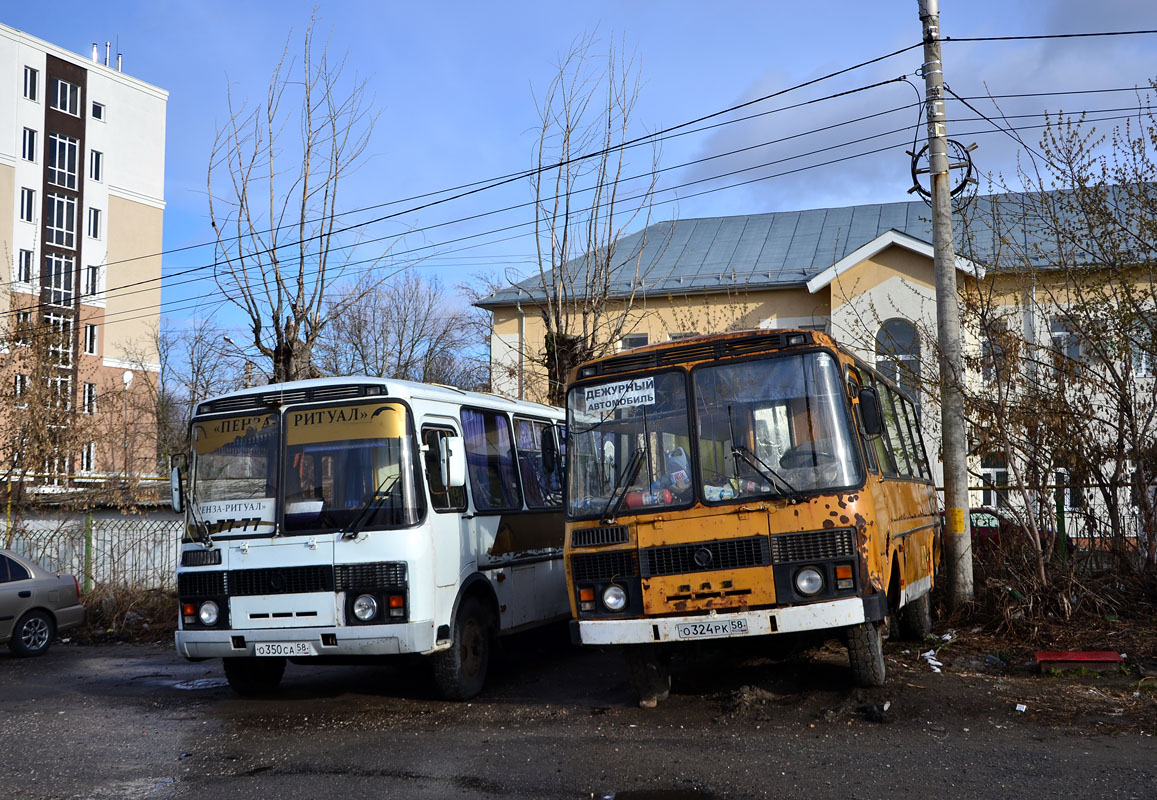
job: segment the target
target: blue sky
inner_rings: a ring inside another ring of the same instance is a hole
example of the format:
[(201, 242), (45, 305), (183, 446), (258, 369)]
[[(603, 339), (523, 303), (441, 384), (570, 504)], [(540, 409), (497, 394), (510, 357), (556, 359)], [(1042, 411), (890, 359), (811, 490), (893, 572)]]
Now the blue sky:
[[(353, 177), (345, 195), (347, 207), (368, 206), (531, 167), (536, 119), (532, 88), (546, 86), (558, 57), (578, 35), (594, 32), (605, 47), (612, 38), (624, 40), (640, 61), (644, 84), (634, 116), (639, 134), (686, 121), (920, 41), (917, 0), (815, 4), (730, 2), (443, 3), (343, 2), (316, 2), (331, 53), (348, 56), (348, 69), (367, 79), (378, 119), (366, 165)], [(210, 235), (204, 191), (206, 164), (215, 129), (226, 119), (226, 90), (259, 100), (287, 39), (295, 51), (315, 2), (164, 2), (57, 2), (6, 4), (0, 21), (73, 51), (89, 55), (94, 40), (123, 52), (125, 72), (170, 91), (167, 122), (165, 248), (206, 241)], [(665, 186), (708, 178), (704, 184), (659, 196), (680, 199), (655, 209), (658, 218), (724, 215), (909, 199), (908, 157), (897, 151), (689, 198), (689, 194), (743, 179), (711, 180), (721, 173), (915, 123), (914, 109), (664, 174)], [(971, 95), (1142, 86), (1157, 73), (1157, 35), (1129, 38), (945, 45), (945, 77), (958, 93)], [(943, 34), (957, 37), (1157, 28), (1157, 3), (1133, 2), (942, 0)], [(664, 142), (661, 164), (667, 167), (911, 103), (917, 94), (905, 83)], [(421, 267), (453, 286), (479, 270), (526, 269), (534, 244), (526, 237), (487, 244), (423, 249)], [(397, 233), (531, 199), (527, 184), (521, 183), (407, 216), (373, 234)], [(905, 74), (911, 76), (921, 63), (916, 50), (757, 108), (817, 97)], [(1006, 115), (1123, 107), (1137, 99), (1119, 94), (1003, 100)], [(982, 172), (1016, 173), (1016, 146), (1003, 135), (984, 135), (981, 123), (962, 123), (949, 130), (981, 145), (975, 157)], [(396, 252), (531, 219), (524, 211), (440, 230), (413, 233), (395, 245)], [(165, 273), (204, 263), (210, 252), (194, 250), (165, 256)], [(753, 177), (858, 151), (850, 147), (745, 174)], [(216, 290), (207, 279), (204, 286), (166, 288), (165, 302)]]

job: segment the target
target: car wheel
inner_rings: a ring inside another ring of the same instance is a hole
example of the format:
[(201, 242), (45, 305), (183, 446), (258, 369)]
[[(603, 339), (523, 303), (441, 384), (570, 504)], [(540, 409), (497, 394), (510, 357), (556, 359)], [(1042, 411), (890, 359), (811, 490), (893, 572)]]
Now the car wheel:
[(33, 657), (43, 655), (48, 649), (54, 639), (55, 633), (55, 624), (50, 615), (40, 610), (32, 610), (21, 617), (14, 628), (9, 644), (11, 650), (17, 657)]
[(455, 618), (451, 647), (432, 655), (435, 684), (443, 699), (458, 701), (470, 699), (480, 693), (485, 682), (489, 661), (494, 628), (492, 616), (478, 598), (471, 596), (463, 598)]
[(882, 649), (882, 637), (878, 626), (870, 621), (847, 628), (847, 645), (853, 683), (859, 687), (879, 687), (885, 684), (885, 664)]
[(225, 676), (230, 686), (239, 696), (250, 697), (269, 695), (277, 689), (282, 679), (286, 666), (286, 659), (274, 657), (231, 657), (223, 659)]

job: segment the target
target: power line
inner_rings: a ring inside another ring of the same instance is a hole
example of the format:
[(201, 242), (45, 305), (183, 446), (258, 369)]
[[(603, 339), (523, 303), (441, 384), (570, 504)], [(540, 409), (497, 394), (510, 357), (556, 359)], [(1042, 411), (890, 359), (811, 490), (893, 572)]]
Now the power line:
[[(914, 44), (791, 86), (667, 128), (589, 153), (573, 157), (556, 163), (444, 189), (333, 214), (328, 217), (309, 220), (315, 222), (435, 196), (452, 191), (456, 194), (333, 231), (326, 235), (339, 234), (435, 206), (539, 174), (649, 142), (663, 141), (675, 132), (790, 93), (897, 56), (921, 46)], [(107, 262), (103, 266), (132, 262), (217, 245), (222, 241), (239, 241), (247, 235), (237, 235)], [(300, 245), (319, 238), (321, 234), (286, 243), (285, 247)], [(776, 110), (783, 111), (831, 98), (820, 98)], [(271, 233), (288, 226), (279, 226), (256, 232)], [(830, 97), (840, 97), (852, 92), (841, 92)], [(682, 135), (699, 131), (685, 131)]]
[(1014, 41), (1109, 37), (1157, 34), (1157, 29), (1147, 29), (1145, 30), (1111, 31), (1107, 32), (1085, 32), (1054, 34), (1020, 35), (973, 37), (942, 37), (941, 42), (981, 42)]
[[(681, 184), (658, 190), (660, 192), (668, 192), (686, 188), (686, 186), (695, 185), (712, 181), (716, 181), (721, 178), (744, 173), (756, 169), (762, 169), (775, 164), (797, 159), (822, 152), (832, 151), (832, 149), (843, 147), (872, 139), (876, 139), (890, 134), (912, 130), (911, 127), (902, 127), (902, 129), (896, 129), (853, 140), (840, 142), (836, 145), (829, 146), (824, 148), (819, 148), (815, 151), (783, 157), (782, 159), (761, 163), (756, 166), (737, 170), (732, 170), (726, 173), (710, 176)], [(730, 184), (715, 189), (694, 193), (694, 195), (668, 200), (657, 201), (656, 205), (662, 205), (683, 199), (689, 199), (693, 197), (698, 197), (716, 191), (734, 188), (739, 185), (744, 185), (775, 177), (781, 177), (785, 175), (793, 174), (806, 169), (813, 169), (821, 167), (830, 166), (830, 164), (848, 160), (851, 157), (862, 157), (891, 149), (891, 146), (875, 149), (866, 153), (857, 154), (832, 161), (822, 162), (801, 168), (786, 171), (774, 175), (762, 176), (751, 181), (746, 181), (735, 184)], [(422, 245), (422, 247), (409, 249), (399, 253), (392, 256), (406, 255), (436, 247), (442, 247), (446, 244), (472, 240), (479, 237), (508, 231), (509, 230), (530, 225), (533, 221), (529, 222), (517, 223), (517, 225), (500, 228), (486, 232), (460, 237), (444, 242), (426, 245)], [(700, 163), (721, 157), (747, 151), (754, 148), (786, 140), (802, 137), (803, 133), (790, 135), (778, 140), (772, 140), (768, 142), (763, 142), (759, 145), (742, 148), (727, 153), (710, 156), (706, 156), (701, 159), (686, 163), (676, 167), (666, 168), (663, 171), (689, 166), (696, 163)], [(421, 230), (431, 229), (480, 218), (480, 216), (484, 216), (511, 210), (531, 204), (520, 204), (499, 210), (472, 215), (447, 222), (437, 223)], [(155, 306), (141, 307), (119, 311), (114, 315), (109, 315), (105, 320), (111, 320), (112, 316), (117, 316), (125, 314), (131, 314), (135, 311), (153, 308), (167, 308), (171, 306), (176, 306), (177, 303), (188, 303), (191, 301), (183, 300), (164, 302), (160, 303)], [(860, 120), (873, 118), (885, 115), (885, 114), (906, 108), (912, 108), (912, 103), (904, 107), (900, 107), (882, 112), (878, 112), (851, 121), (856, 122)], [(822, 127), (806, 133), (824, 132), (849, 123), (844, 122)], [(360, 264), (377, 262), (380, 259), (376, 257), (369, 259), (363, 259), (362, 262), (351, 262), (345, 266), (355, 266)], [(1011, 125), (1009, 130), (1028, 130), (1039, 129), (1039, 127), (1045, 127), (1045, 125), (1037, 126), (1023, 126), (1013, 127)], [(119, 298), (132, 293), (126, 293), (119, 291), (121, 289), (133, 286), (134, 285), (127, 285), (114, 290), (116, 296)], [(1126, 117), (1108, 117), (1101, 119), (1092, 119), (1088, 122), (1103, 122)], [(995, 123), (970, 105), (970, 109), (977, 113), (982, 118), (995, 125)], [(978, 135), (988, 133), (990, 131), (980, 131), (976, 132), (961, 134), (962, 135)], [(191, 306), (185, 306), (178, 308), (173, 308), (170, 310), (183, 310), (190, 307), (196, 307), (196, 300)], [(1038, 117), (1043, 115), (1019, 115), (1019, 117)], [(1106, 109), (1102, 110), (1098, 109), (1091, 112), (1108, 111), (1116, 109)], [(127, 320), (112, 320), (109, 324)], [(370, 240), (370, 242), (362, 242), (359, 244), (370, 243), (380, 240)], [(405, 234), (391, 235), (395, 238)], [(151, 281), (140, 281), (141, 285)], [(227, 299), (222, 299), (219, 303), (227, 302)], [(1112, 91), (1110, 90), (1090, 90), (1093, 91)], [(197, 267), (197, 269), (205, 269), (205, 267)], [(997, 130), (1002, 130), (997, 125)], [(8, 311), (9, 314), (14, 311)]]

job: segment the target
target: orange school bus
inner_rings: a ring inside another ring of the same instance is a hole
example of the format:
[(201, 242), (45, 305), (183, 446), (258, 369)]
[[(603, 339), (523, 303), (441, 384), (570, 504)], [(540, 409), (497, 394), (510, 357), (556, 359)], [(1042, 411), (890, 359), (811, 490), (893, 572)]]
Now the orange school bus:
[(703, 640), (823, 631), (838, 632), (846, 640), (854, 683), (881, 686), (886, 675), (881, 645), (892, 619), (914, 637), (931, 630), (930, 593), (940, 555), (940, 519), (935, 491), (913, 403), (897, 386), (822, 333), (804, 330), (759, 330), (712, 335), (654, 345), (583, 364), (571, 373), (567, 396), (568, 436), (565, 560), (574, 638), (583, 644), (624, 646), (632, 685), (645, 707), (665, 697), (671, 685), (666, 665), (671, 646)]

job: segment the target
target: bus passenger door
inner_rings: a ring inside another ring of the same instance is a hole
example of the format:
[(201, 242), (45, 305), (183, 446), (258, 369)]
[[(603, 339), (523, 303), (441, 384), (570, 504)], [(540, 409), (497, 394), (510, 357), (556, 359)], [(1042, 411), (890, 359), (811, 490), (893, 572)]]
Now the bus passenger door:
[(463, 560), (467, 550), (464, 546), (464, 536), (469, 522), (463, 518), (467, 509), (466, 492), (464, 487), (449, 488), (443, 485), (439, 455), (441, 440), (447, 437), (460, 435), (455, 421), (447, 418), (428, 418), (423, 422), (422, 439), (425, 470), (431, 505), (430, 526), (433, 543), (434, 571), (435, 582), (438, 587), (456, 586), (461, 576)]

